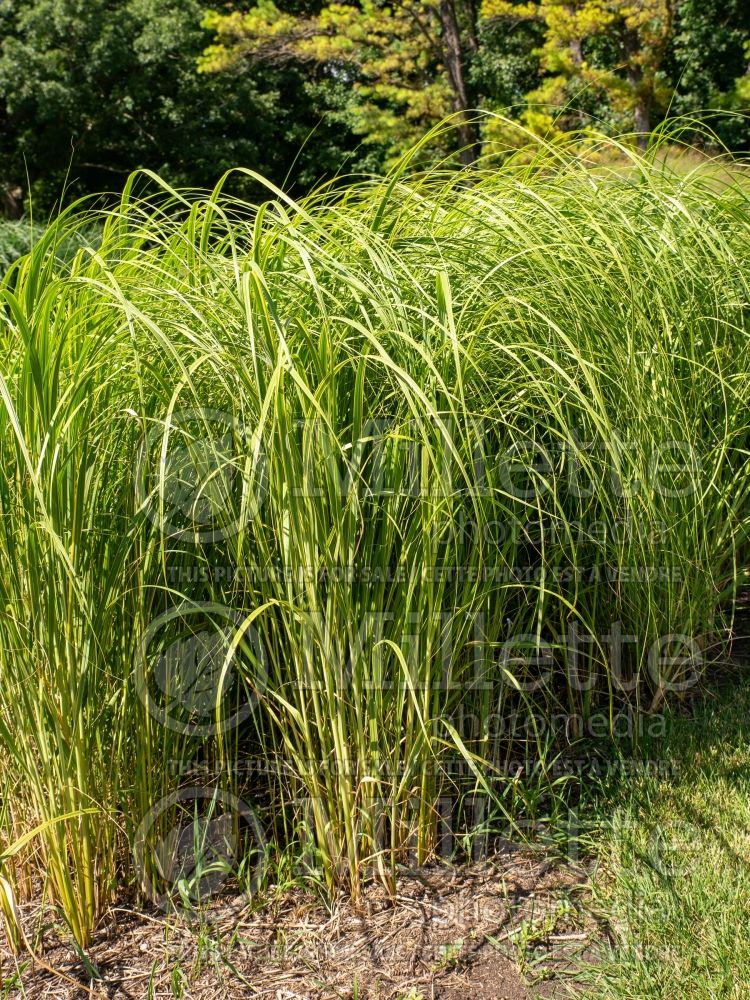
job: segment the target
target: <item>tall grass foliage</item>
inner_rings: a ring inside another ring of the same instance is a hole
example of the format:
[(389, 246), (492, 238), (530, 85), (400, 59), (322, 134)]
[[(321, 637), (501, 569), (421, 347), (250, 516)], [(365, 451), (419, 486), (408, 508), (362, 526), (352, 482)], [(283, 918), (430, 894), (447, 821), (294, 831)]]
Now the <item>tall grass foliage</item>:
[[(748, 576), (750, 397), (750, 202), (742, 168), (673, 173), (656, 149), (643, 157), (611, 140), (567, 139), (471, 171), (410, 172), (408, 160), (389, 177), (332, 184), (298, 203), (270, 187), (264, 204), (243, 204), (221, 193), (176, 192), (153, 176), (133, 176), (117, 209), (96, 213), (78, 204), (59, 218), (4, 279), (0, 424), (0, 721), (2, 876), (18, 898), (43, 882), (82, 947), (118, 888), (136, 881), (153, 901), (167, 898), (184, 820), (195, 804), (231, 815), (240, 868), (249, 822), (231, 802), (250, 802), (263, 830), (252, 838), (258, 857), (292, 849), (327, 890), (358, 893), (367, 874), (394, 888), (399, 864), (425, 861), (441, 840), (442, 802), (453, 800), (470, 831), (472, 795), (510, 822), (548, 815), (556, 800), (552, 755), (601, 711), (610, 726), (622, 705), (646, 712), (691, 689), (721, 653), (735, 590)], [(65, 263), (58, 250), (95, 224), (102, 237)], [(185, 773), (197, 762), (214, 769), (203, 798)]]

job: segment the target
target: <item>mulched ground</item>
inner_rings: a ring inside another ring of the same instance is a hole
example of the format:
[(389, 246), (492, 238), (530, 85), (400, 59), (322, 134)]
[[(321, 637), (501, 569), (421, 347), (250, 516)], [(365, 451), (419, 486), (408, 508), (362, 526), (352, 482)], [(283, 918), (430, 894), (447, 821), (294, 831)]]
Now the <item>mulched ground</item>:
[(343, 899), (332, 910), (295, 888), (255, 913), (235, 897), (215, 901), (198, 927), (182, 917), (115, 907), (85, 957), (72, 951), (52, 922), (46, 927), (39, 907), (27, 906), (24, 915), (29, 940), (39, 939), (38, 953), (46, 969), (25, 955), (2, 954), (5, 983), (15, 974), (24, 992), (11, 991), (3, 995), (70, 1000), (88, 997), (205, 1000), (263, 997), (272, 1000), (517, 1000), (569, 995), (573, 964), (599, 933), (584, 904), (588, 872), (561, 860), (509, 845), (504, 851), (476, 865), (458, 868), (436, 863), (402, 875), (395, 902), (374, 884), (368, 888), (359, 907)]

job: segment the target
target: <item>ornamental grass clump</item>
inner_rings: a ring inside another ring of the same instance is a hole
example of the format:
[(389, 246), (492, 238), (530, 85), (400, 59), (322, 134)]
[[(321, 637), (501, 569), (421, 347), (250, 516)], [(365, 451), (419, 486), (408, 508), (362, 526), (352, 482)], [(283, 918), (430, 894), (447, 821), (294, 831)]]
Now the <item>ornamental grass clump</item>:
[[(200, 812), (232, 849), (236, 875), (290, 850), (330, 893), (343, 888), (356, 896), (367, 874), (394, 888), (398, 865), (428, 860), (443, 836), (445, 811), (470, 834), (481, 808), (509, 823), (553, 818), (561, 783), (550, 767), (553, 754), (603, 714), (606, 729), (623, 709), (648, 712), (691, 691), (720, 656), (735, 593), (748, 570), (750, 399), (750, 204), (743, 168), (717, 178), (709, 164), (679, 176), (658, 156), (619, 151), (627, 166), (596, 167), (572, 139), (467, 173), (438, 170), (335, 184), (296, 202), (268, 185), (268, 200), (251, 206), (222, 192), (175, 192), (152, 176), (134, 175), (116, 209), (92, 212), (80, 205), (62, 215), (4, 278), (0, 423), (0, 756), (3, 781), (2, 872), (19, 896), (42, 876), (81, 946), (120, 887), (136, 882), (154, 902), (190, 895), (175, 856), (186, 847), (185, 825)], [(97, 225), (102, 236), (65, 263), (57, 248)], [(201, 875), (193, 899), (222, 883)]]

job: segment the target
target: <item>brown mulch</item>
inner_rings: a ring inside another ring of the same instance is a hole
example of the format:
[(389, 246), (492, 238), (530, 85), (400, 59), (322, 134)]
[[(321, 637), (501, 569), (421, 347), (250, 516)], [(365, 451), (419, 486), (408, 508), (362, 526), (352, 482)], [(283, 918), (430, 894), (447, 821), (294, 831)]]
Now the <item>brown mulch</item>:
[(583, 903), (588, 873), (579, 867), (526, 848), (510, 846), (489, 860), (459, 868), (437, 863), (401, 875), (395, 901), (377, 884), (367, 887), (358, 906), (343, 898), (332, 910), (298, 888), (288, 890), (255, 912), (236, 898), (215, 899), (198, 925), (179, 916), (115, 906), (84, 957), (73, 951), (50, 916), (29, 905), (23, 913), (29, 940), (38, 940), (37, 954), (56, 976), (25, 955), (14, 956), (0, 949), (5, 984), (16, 974), (23, 989), (3, 994), (34, 998), (132, 1000), (182, 997), (186, 1000), (206, 1000), (260, 997), (276, 1000), (529, 1000), (533, 997), (567, 997), (574, 961), (598, 935)]

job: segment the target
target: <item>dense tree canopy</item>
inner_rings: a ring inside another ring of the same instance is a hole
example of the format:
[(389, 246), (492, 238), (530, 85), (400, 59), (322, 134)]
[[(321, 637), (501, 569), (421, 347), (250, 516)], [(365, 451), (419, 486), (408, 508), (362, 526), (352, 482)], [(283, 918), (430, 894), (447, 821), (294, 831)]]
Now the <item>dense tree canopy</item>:
[(731, 114), (750, 105), (750, 7), (745, 0), (394, 0), (352, 0), (327, 4), (314, 0), (237, 0), (211, 12), (203, 0), (0, 0), (0, 192), (5, 215), (14, 215), (30, 189), (35, 205), (46, 212), (60, 196), (119, 189), (132, 168), (149, 166), (176, 184), (211, 185), (231, 166), (249, 166), (282, 184), (291, 176), (299, 190), (339, 170), (381, 170), (433, 125), (452, 113), (457, 128), (442, 143), (468, 163), (479, 153), (487, 127), (476, 123), (474, 108), (508, 111), (538, 133), (584, 127), (591, 121), (609, 131), (647, 134), (668, 112), (686, 114), (710, 107), (724, 112), (713, 123), (721, 138), (735, 149), (747, 148), (750, 137), (747, 121)]
[(540, 52), (542, 69), (545, 73), (542, 85), (528, 95), (528, 100), (550, 108), (550, 112), (537, 112), (537, 124), (551, 128), (559, 114), (558, 108), (568, 105), (574, 114), (579, 110), (571, 101), (576, 91), (606, 96), (613, 117), (624, 114), (631, 118), (641, 145), (645, 145), (650, 130), (654, 106), (662, 90), (668, 90), (661, 72), (665, 53), (673, 33), (674, 0), (614, 0), (606, 4), (598, 0), (581, 0), (577, 3), (547, 0), (517, 4), (504, 0), (484, 0), (483, 13), (486, 18), (526, 18), (540, 22), (544, 28), (544, 42)]
[[(302, 65), (312, 78), (343, 82), (352, 93), (349, 108), (353, 131), (362, 136), (365, 145), (384, 146), (389, 153), (413, 144), (426, 129), (454, 111), (463, 114), (470, 108), (460, 43), (459, 12), (466, 34), (474, 30), (475, 14), (466, 6), (460, 9), (439, 0), (407, 0), (392, 7), (368, 0), (358, 5), (331, 3), (313, 14), (297, 15), (280, 10), (272, 0), (263, 0), (247, 13), (209, 14), (204, 24), (217, 32), (217, 43), (208, 49), (200, 65), (207, 72), (236, 68), (242, 61), (251, 66)], [(464, 125), (464, 144), (471, 147), (477, 139), (469, 125)], [(449, 52), (452, 38), (455, 51)]]
[[(320, 78), (345, 78), (350, 85), (349, 108), (356, 132), (395, 155), (409, 145), (416, 133), (453, 110), (461, 118), (469, 108), (512, 109), (529, 127), (541, 133), (584, 126), (590, 121), (616, 132), (635, 132), (644, 146), (654, 125), (670, 110), (686, 113), (709, 107), (740, 110), (745, 99), (747, 46), (750, 35), (750, 7), (742, 0), (592, 0), (465, 0), (362, 0), (358, 3), (331, 3), (311, 15), (276, 6), (272, 0), (261, 0), (254, 8), (210, 13), (205, 22), (217, 35), (203, 58), (202, 67), (210, 71), (295, 63)], [(732, 145), (743, 145), (747, 125), (725, 116), (717, 128)], [(460, 147), (477, 151), (477, 137), (467, 124), (456, 135)]]
[(0, 0), (0, 117), (0, 179), (9, 185), (27, 186), (27, 170), (34, 198), (45, 210), (59, 197), (67, 181), (72, 194), (118, 189), (134, 167), (149, 167), (177, 184), (212, 185), (225, 170), (238, 165), (249, 166), (281, 182), (312, 129), (316, 129), (315, 152), (302, 150), (298, 165), (298, 179), (308, 184), (336, 166), (346, 153), (346, 131), (321, 121), (322, 111), (335, 106), (336, 93), (319, 96), (299, 68), (265, 66), (257, 73), (208, 76), (197, 73), (197, 59), (210, 38), (201, 27), (203, 4), (198, 0)]

